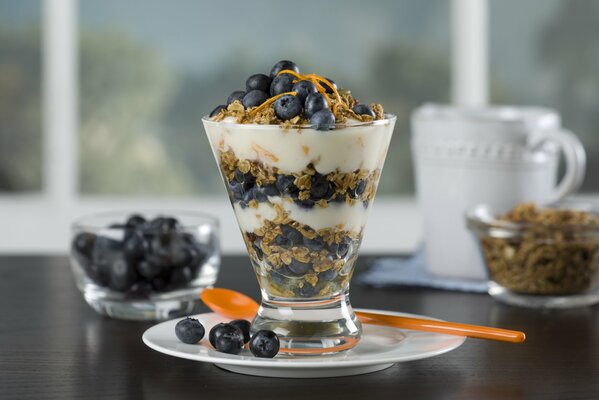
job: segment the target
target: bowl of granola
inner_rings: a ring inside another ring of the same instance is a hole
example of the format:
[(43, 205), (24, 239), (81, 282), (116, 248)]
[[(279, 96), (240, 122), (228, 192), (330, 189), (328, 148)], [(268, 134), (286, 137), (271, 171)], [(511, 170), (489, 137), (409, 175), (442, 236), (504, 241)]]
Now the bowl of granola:
[(478, 240), (489, 276), (489, 294), (499, 300), (508, 304), (541, 308), (565, 308), (590, 305), (599, 302), (599, 208), (595, 205), (587, 203), (576, 203), (569, 201), (547, 207), (539, 207), (532, 203), (520, 203), (506, 213), (497, 214), (489, 206), (479, 205), (467, 213), (467, 224)]

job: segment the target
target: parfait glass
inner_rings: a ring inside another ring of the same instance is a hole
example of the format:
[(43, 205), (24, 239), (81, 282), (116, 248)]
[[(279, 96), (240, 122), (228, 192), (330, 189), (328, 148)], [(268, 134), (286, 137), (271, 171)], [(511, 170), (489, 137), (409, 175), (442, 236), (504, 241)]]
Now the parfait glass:
[(386, 114), (385, 119), (337, 126), (331, 131), (318, 131), (309, 126), (288, 126), (249, 124), (238, 124), (231, 120), (216, 121), (204, 116), (203, 123), (235, 213), (253, 267), (261, 289), (262, 299), (259, 311), (252, 323), (251, 333), (264, 329), (272, 330), (280, 337), (281, 353), (307, 355), (336, 353), (353, 348), (361, 337), (361, 326), (352, 309), (349, 298), (349, 287), (366, 222), (376, 191), (395, 123), (396, 116)]

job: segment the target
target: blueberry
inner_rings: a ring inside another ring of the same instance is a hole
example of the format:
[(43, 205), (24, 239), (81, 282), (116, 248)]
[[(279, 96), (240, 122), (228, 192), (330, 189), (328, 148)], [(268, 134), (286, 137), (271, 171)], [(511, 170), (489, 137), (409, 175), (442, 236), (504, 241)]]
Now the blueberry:
[(245, 94), (242, 100), (242, 103), (245, 108), (249, 108), (256, 107), (260, 105), (266, 101), (270, 97), (266, 92), (259, 90), (253, 90)]
[(367, 182), (366, 180), (360, 180), (357, 185), (355, 189), (355, 193), (357, 196), (361, 196), (364, 192), (366, 188)]
[(137, 263), (136, 269), (139, 275), (147, 279), (151, 279), (159, 275), (162, 270), (162, 267), (145, 260), (142, 260)]
[(188, 265), (191, 261), (192, 257), (189, 250), (190, 246), (177, 234), (171, 237), (168, 241), (161, 240), (160, 238), (156, 237), (150, 241), (149, 250), (146, 256), (147, 261), (163, 267), (164, 268), (180, 267)]
[(347, 254), (349, 251), (351, 244), (351, 239), (347, 237), (346, 237), (339, 243), (334, 243), (330, 245), (330, 251), (339, 258), (344, 258)]
[(234, 172), (234, 176), (235, 180), (243, 185), (243, 189), (246, 190), (250, 189), (255, 183), (255, 178), (250, 172), (244, 173), (240, 171), (237, 167)]
[(319, 280), (321, 280), (329, 282), (336, 278), (338, 274), (332, 269), (330, 269), (319, 273), (318, 276)]
[(149, 224), (149, 232), (155, 235), (163, 242), (170, 240), (181, 228), (178, 220), (172, 217), (165, 217), (159, 216), (152, 220)]
[(113, 223), (108, 226), (108, 229), (111, 230), (115, 231), (114, 234), (122, 234), (123, 240), (126, 240), (134, 234), (135, 230), (135, 228), (128, 226), (125, 224), (117, 223)]
[(209, 117), (213, 117), (217, 115), (222, 111), (220, 110), (226, 110), (226, 105), (218, 105), (210, 112)]
[(278, 353), (280, 348), (280, 343), (279, 339), (276, 334), (272, 331), (268, 330), (260, 330), (254, 334), (250, 342), (250, 350), (254, 356), (261, 358), (271, 358), (275, 357)]
[(167, 283), (165, 279), (163, 277), (159, 276), (152, 279), (151, 284), (154, 290), (157, 291), (161, 291), (165, 289), (167, 285)]
[(297, 193), (299, 192), (298, 188), (294, 185), (295, 177), (292, 175), (278, 175), (276, 179), (276, 186), (279, 191), (282, 195), (290, 195), (293, 193)]
[(244, 340), (244, 344), (249, 342), (250, 338), (250, 331), (251, 323), (246, 320), (241, 319), (237, 320), (234, 320), (230, 322), (230, 326), (231, 325), (237, 328), (242, 332)]
[(318, 200), (326, 197), (331, 188), (331, 186), (325, 175), (317, 173), (311, 177), (311, 189), (310, 193), (312, 198)]
[(78, 234), (73, 240), (72, 245), (74, 249), (78, 254), (83, 256), (88, 259), (91, 258), (92, 253), (96, 239), (96, 235), (90, 233), (84, 232)]
[(244, 195), (245, 190), (242, 184), (236, 181), (233, 181), (229, 183), (229, 188), (231, 196), (234, 200), (242, 200)]
[(137, 231), (124, 242), (123, 249), (123, 253), (129, 261), (135, 261), (143, 258), (147, 254), (149, 246), (147, 241), (143, 234), (139, 231)]
[(239, 100), (237, 101), (242, 101), (246, 93), (247, 92), (241, 91), (234, 91), (228, 96), (226, 104), (227, 106), (234, 102), (234, 101)]
[(223, 323), (219, 323), (219, 324), (213, 326), (209, 333), (209, 340), (210, 344), (214, 347), (216, 347), (216, 340), (221, 334), (224, 330), (226, 328), (222, 328), (228, 324)]
[(374, 118), (375, 114), (371, 107), (367, 105), (363, 104), (356, 104), (352, 109), (356, 114), (361, 115), (368, 115)]
[(199, 342), (203, 338), (205, 333), (205, 329), (199, 320), (192, 318), (188, 317), (178, 322), (175, 327), (175, 332), (178, 339), (182, 342), (188, 344), (194, 344)]
[(273, 78), (270, 88), (270, 95), (273, 96), (284, 93), (292, 91), (293, 85), (293, 80), (296, 78), (289, 74), (282, 74)]
[(313, 114), (319, 111), (328, 109), (329, 104), (327, 99), (325, 95), (321, 93), (310, 93), (306, 98), (304, 106), (305, 112), (306, 117), (310, 118)]
[(281, 194), (280, 193), (276, 185), (274, 184), (268, 184), (270, 185), (266, 185), (263, 187), (263, 191), (266, 196), (278, 196)]
[(315, 204), (315, 202), (314, 201), (310, 199), (305, 199), (307, 200), (297, 200), (296, 203), (298, 205), (302, 208), (309, 209), (313, 208)]
[(297, 287), (294, 291), (297, 295), (301, 297), (306, 298), (312, 297), (316, 295), (317, 291), (314, 287), (309, 284), (305, 283), (302, 287)]
[(321, 238), (317, 237), (313, 239), (310, 239), (306, 237), (303, 238), (303, 243), (309, 250), (313, 251), (317, 251), (321, 250), (324, 246), (324, 242)]
[(273, 269), (273, 270), (270, 271), (270, 275), (271, 279), (275, 284), (280, 285), (284, 285), (287, 281), (287, 279), (285, 275), (279, 271)]
[(311, 264), (302, 262), (295, 259), (292, 259), (291, 263), (288, 266), (289, 270), (295, 275), (298, 276), (302, 276), (306, 274), (311, 268)]
[(266, 75), (262, 74), (255, 74), (251, 76), (246, 80), (246, 92), (250, 93), (249, 92), (253, 90), (259, 90), (263, 92), (269, 93), (272, 80), (272, 78)]
[(204, 247), (198, 243), (190, 244), (187, 250), (189, 255), (189, 261), (188, 265), (193, 269), (199, 268), (203, 264), (207, 257), (208, 253)]
[(257, 258), (260, 260), (262, 260), (263, 256), (263, 252), (261, 246), (261, 240), (262, 239), (258, 238), (253, 241), (252, 246), (254, 250), (256, 253)]
[(278, 75), (278, 73), (284, 70), (291, 70), (298, 74), (299, 74), (299, 69), (295, 63), (291, 61), (287, 60), (282, 60), (278, 62), (272, 67), (272, 68), (270, 72), (270, 77), (273, 78)]
[(116, 258), (120, 255), (122, 248), (122, 242), (114, 240), (104, 236), (97, 236), (94, 241), (94, 245), (91, 254), (92, 262), (100, 267), (105, 266), (109, 268), (115, 258)]
[(142, 215), (138, 214), (134, 214), (129, 216), (125, 224), (125, 226), (137, 229), (139, 229), (143, 228), (147, 221), (146, 220)]
[(358, 199), (364, 192), (367, 184), (367, 181), (363, 180), (360, 180), (356, 186), (355, 188), (351, 188), (348, 190), (348, 194), (350, 198)]
[(293, 91), (297, 92), (296, 97), (298, 97), (302, 103), (304, 103), (308, 95), (318, 92), (316, 87), (311, 81), (305, 80), (297, 81), (292, 88), (292, 92)]
[(293, 118), (301, 114), (302, 110), (302, 103), (300, 99), (296, 96), (290, 95), (284, 95), (276, 100), (274, 104), (275, 113), (278, 118), (284, 120), (288, 120)]
[(256, 186), (252, 188), (244, 195), (244, 201), (248, 202), (253, 199), (259, 202), (265, 202), (268, 200), (266, 195), (261, 188), (260, 188)]
[(284, 247), (291, 246), (292, 243), (291, 242), (288, 238), (282, 235), (277, 235), (274, 240), (274, 243), (275, 245)]
[(333, 88), (336, 90), (338, 88), (335, 82), (332, 80), (328, 78), (324, 78), (328, 81), (320, 80), (319, 81), (319, 82), (324, 88), (326, 92), (327, 93), (331, 94), (335, 92), (334, 91), (332, 88)]
[(110, 282), (109, 287), (116, 291), (122, 292), (128, 289), (134, 282), (136, 277), (135, 275), (135, 271), (131, 263), (130, 263), (123, 257), (118, 257), (112, 262), (110, 269)]
[[(217, 351), (230, 354), (239, 354), (243, 348), (244, 342), (244, 337), (241, 330), (229, 324), (218, 324), (210, 331), (210, 340), (214, 335), (214, 347)], [(215, 331), (213, 336), (213, 330)]]
[(139, 281), (134, 283), (133, 283), (126, 293), (126, 297), (130, 298), (147, 299), (151, 294), (153, 289), (151, 284), (147, 282), (143, 281)]
[(303, 240), (303, 237), (301, 233), (297, 230), (291, 226), (287, 225), (281, 225), (281, 227), (282, 235), (286, 237), (291, 243), (291, 245), (298, 245), (302, 244)]
[(181, 267), (172, 269), (170, 276), (169, 283), (168, 287), (174, 288), (178, 288), (186, 285), (194, 279), (194, 276), (192, 272), (190, 267), (186, 266), (187, 267)]
[(313, 114), (311, 118), (310, 117), (310, 122), (316, 130), (325, 131), (329, 130), (334, 128), (335, 122), (335, 117), (333, 113), (328, 110), (322, 110)]

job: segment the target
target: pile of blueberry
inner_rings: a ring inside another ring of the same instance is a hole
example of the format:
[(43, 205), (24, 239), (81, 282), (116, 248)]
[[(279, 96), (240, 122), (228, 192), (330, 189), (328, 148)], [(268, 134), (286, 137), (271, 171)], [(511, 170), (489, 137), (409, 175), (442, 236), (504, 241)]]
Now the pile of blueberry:
[[(272, 68), (269, 75), (261, 74), (255, 74), (246, 79), (246, 91), (233, 91), (227, 99), (226, 104), (219, 105), (210, 113), (210, 117), (215, 116), (237, 99), (247, 109), (259, 106), (272, 97), (289, 92), (295, 92), (295, 95), (289, 94), (278, 97), (274, 103), (275, 114), (280, 119), (286, 121), (301, 115), (305, 116), (316, 130), (326, 131), (335, 128), (335, 117), (329, 108), (329, 99), (327, 95), (319, 92), (316, 85), (310, 80), (299, 80), (294, 76), (288, 73), (278, 74), (282, 71), (287, 70), (300, 74), (298, 66), (293, 61), (283, 60), (276, 63)], [(328, 78), (316, 79), (328, 94), (332, 94), (337, 88), (335, 82)], [(366, 114), (375, 118), (375, 114), (370, 106), (362, 104), (358, 104), (352, 108), (355, 113), (361, 115)]]
[[(260, 203), (268, 200), (267, 196), (286, 196), (292, 198), (296, 204), (303, 208), (309, 209), (314, 207), (315, 203), (320, 200), (325, 200), (331, 202), (341, 202), (345, 199), (336, 193), (335, 184), (327, 180), (326, 176), (316, 172), (311, 178), (310, 198), (302, 200), (298, 198), (300, 190), (295, 184), (295, 176), (282, 174), (278, 175), (274, 184), (262, 186), (256, 185), (256, 178), (250, 173), (242, 173), (239, 169), (235, 169), (234, 178), (228, 184), (228, 188), (231, 200), (239, 203), (242, 208), (246, 208), (251, 200), (255, 200)], [(360, 180), (354, 189), (350, 189), (347, 193), (348, 198), (359, 199), (365, 191), (367, 184), (367, 180)], [(368, 199), (363, 202), (366, 208), (368, 205)]]
[[(249, 349), (254, 356), (262, 358), (273, 358), (278, 352), (280, 347), (280, 343), (277, 336), (274, 332), (267, 330), (260, 330), (250, 337), (250, 322), (246, 320), (235, 320), (228, 323), (220, 323), (216, 325), (210, 330), (209, 337), (209, 341), (216, 351), (236, 355), (241, 352), (245, 344), (249, 344)], [(178, 322), (175, 327), (175, 332), (178, 339), (184, 343), (189, 344), (194, 344), (199, 342), (205, 335), (205, 329), (199, 320), (188, 317)]]
[[(72, 243), (72, 252), (78, 263), (85, 272), (88, 278), (98, 285), (122, 293), (131, 298), (147, 298), (150, 294), (184, 287), (196, 278), (209, 253), (207, 246), (198, 242), (192, 234), (184, 232), (179, 222), (175, 218), (163, 216), (147, 221), (142, 215), (131, 215), (124, 224), (114, 224), (107, 227), (106, 234), (83, 232), (76, 235)], [(112, 236), (107, 233), (117, 233), (123, 236), (117, 240), (118, 235)]]

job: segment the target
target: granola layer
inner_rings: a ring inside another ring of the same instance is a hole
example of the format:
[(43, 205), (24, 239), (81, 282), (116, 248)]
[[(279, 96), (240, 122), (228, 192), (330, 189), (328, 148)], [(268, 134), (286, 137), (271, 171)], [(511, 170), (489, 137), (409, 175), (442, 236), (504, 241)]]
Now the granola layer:
[(262, 281), (262, 287), (267, 288), (272, 295), (289, 298), (296, 297), (325, 297), (347, 288), (353, 268), (362, 233), (335, 228), (328, 228), (317, 230), (290, 218), (288, 213), (281, 207), (276, 205), (276, 217), (271, 220), (265, 220), (263, 225), (252, 232), (244, 232), (244, 240), (258, 276)]
[[(225, 152), (219, 152), (219, 166), (227, 184), (232, 201), (239, 201), (242, 207), (248, 207), (257, 208), (260, 201), (267, 201), (268, 196), (290, 197), (303, 207), (310, 208), (314, 206), (327, 207), (330, 202), (344, 202), (350, 205), (362, 202), (366, 207), (374, 197), (380, 174), (380, 169), (372, 171), (361, 169), (350, 172), (334, 171), (324, 175), (317, 172), (311, 162), (302, 171), (290, 174), (281, 173), (278, 168), (269, 166), (257, 161), (238, 159), (231, 150)], [(264, 191), (264, 197), (256, 193), (253, 197), (251, 191), (254, 187)]]

